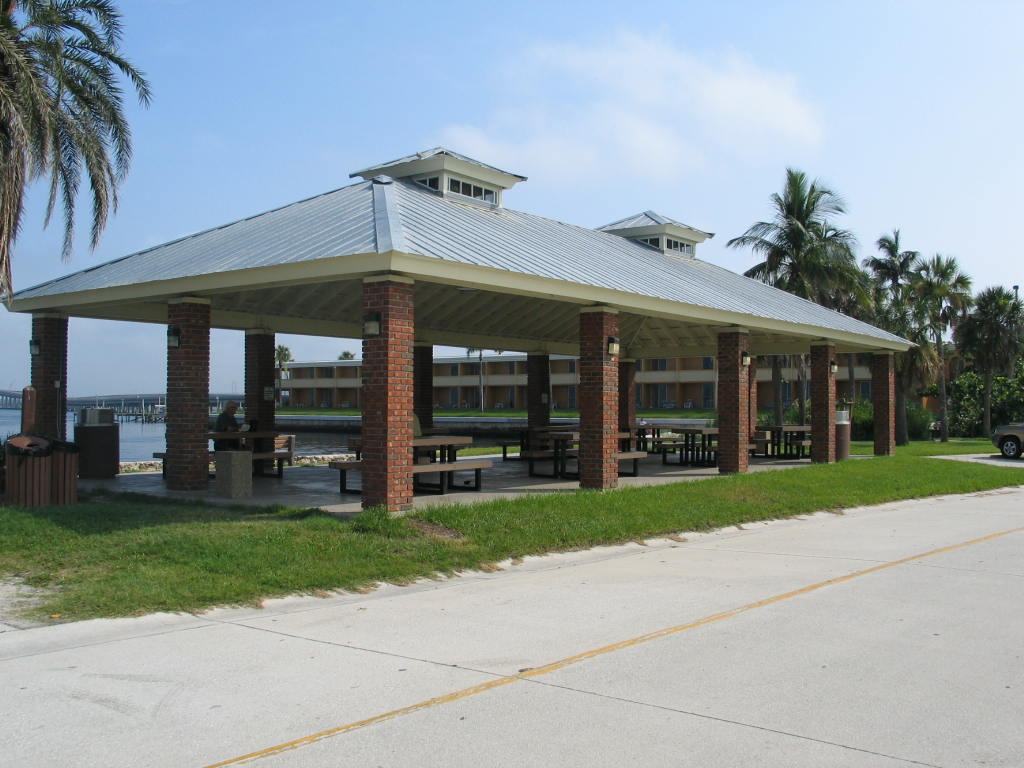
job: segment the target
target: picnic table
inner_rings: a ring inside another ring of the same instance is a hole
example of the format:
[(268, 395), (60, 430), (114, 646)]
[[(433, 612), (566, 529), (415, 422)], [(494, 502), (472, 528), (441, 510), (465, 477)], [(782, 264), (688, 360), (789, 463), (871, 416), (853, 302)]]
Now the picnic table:
[(809, 437), (811, 429), (809, 425), (784, 424), (759, 428), (768, 433), (769, 438), (766, 448), (766, 454), (778, 458), (802, 458), (805, 449), (809, 449), (810, 443)]
[[(449, 462), (456, 461), (458, 449), (471, 445), (473, 441), (472, 436), (444, 435), (425, 435), (411, 439), (414, 452), (430, 453), (431, 461), (437, 460)], [(347, 440), (347, 445), (356, 455), (356, 459), (361, 459), (362, 438), (354, 437)]]
[[(457, 450), (472, 444), (473, 440), (471, 436), (443, 435), (426, 435), (413, 438), (412, 443), (414, 458), (412, 469), (414, 488), (442, 494), (455, 488), (455, 471), (473, 471), (475, 481), (468, 489), (479, 491), (482, 487), (482, 470), (494, 466), (489, 459), (474, 458), (457, 460)], [(361, 489), (349, 488), (347, 484), (347, 471), (355, 469), (362, 470), (367, 462), (361, 456), (362, 438), (351, 438), (347, 444), (356, 454), (356, 459), (331, 461), (328, 467), (340, 471), (340, 493), (361, 493)], [(438, 477), (436, 484), (424, 482), (420, 475), (437, 473)], [(430, 459), (425, 462), (416, 462), (417, 455)]]
[[(551, 478), (579, 479), (579, 471), (570, 472), (567, 468), (569, 458), (577, 458), (575, 445), (580, 441), (580, 432), (576, 430), (569, 430), (554, 428), (540, 428), (544, 435), (551, 443), (550, 449), (525, 451), (525, 456), (530, 465), (528, 473), (532, 476), (540, 475), (535, 470), (534, 465), (537, 460), (550, 459), (553, 463)], [(615, 432), (615, 439), (626, 442), (616, 454), (617, 460), (633, 460), (633, 472), (619, 473), (634, 476), (638, 475), (637, 464), (638, 457), (646, 454), (629, 451), (629, 443), (633, 436), (631, 432)]]
[(719, 434), (719, 427), (678, 427), (674, 430), (677, 438), (675, 443), (671, 444), (663, 441), (661, 446), (662, 464), (668, 464), (668, 456), (671, 448), (678, 448), (679, 465), (704, 466), (715, 466), (717, 462), (717, 438)]

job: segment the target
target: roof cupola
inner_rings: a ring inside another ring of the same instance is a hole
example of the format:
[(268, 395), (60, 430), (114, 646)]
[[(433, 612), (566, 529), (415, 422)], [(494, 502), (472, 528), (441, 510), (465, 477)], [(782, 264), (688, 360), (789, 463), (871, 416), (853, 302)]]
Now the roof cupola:
[(525, 176), (510, 173), (441, 147), (431, 149), (354, 172), (349, 176), (370, 179), (383, 173), (395, 179), (409, 179), (443, 196), (462, 202), (472, 201), (478, 203), (497, 207), (501, 205), (502, 192), (519, 182), (526, 180)]
[(696, 245), (714, 236), (713, 233), (707, 233), (651, 211), (645, 212), (599, 227), (598, 230), (638, 241), (658, 249), (669, 255), (686, 258), (696, 258)]

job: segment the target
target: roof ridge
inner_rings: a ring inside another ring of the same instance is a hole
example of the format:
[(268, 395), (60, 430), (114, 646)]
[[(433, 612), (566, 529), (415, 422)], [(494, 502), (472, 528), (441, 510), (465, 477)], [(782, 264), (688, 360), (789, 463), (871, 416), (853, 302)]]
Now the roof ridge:
[(394, 182), (390, 177), (379, 176), (372, 179), (373, 212), (377, 253), (386, 253), (392, 251), (405, 251), (405, 239), (400, 217), (394, 195)]

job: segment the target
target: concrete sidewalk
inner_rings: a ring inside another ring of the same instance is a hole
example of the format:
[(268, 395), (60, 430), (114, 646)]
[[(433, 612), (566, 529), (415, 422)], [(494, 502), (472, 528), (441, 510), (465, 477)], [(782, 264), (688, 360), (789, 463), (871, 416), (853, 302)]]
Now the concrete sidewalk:
[(883, 505), (696, 536), (537, 558), (501, 570), (327, 599), (297, 598), (269, 602), (263, 610), (224, 609), (199, 616), (158, 615), (129, 620), (83, 622), (0, 634), (4, 742), (0, 766), (194, 766), (251, 764), (262, 766), (815, 766), (1021, 766), (1024, 756), (1024, 489)]

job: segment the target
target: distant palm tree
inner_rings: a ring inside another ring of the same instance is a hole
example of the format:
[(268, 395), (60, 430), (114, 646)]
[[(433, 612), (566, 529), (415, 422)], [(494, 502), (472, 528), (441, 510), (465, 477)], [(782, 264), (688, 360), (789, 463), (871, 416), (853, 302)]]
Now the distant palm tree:
[(972, 303), (970, 278), (961, 271), (955, 257), (944, 257), (937, 254), (921, 264), (912, 283), (912, 287), (923, 322), (932, 334), (939, 368), (938, 373), (940, 406), (941, 440), (948, 442), (947, 381), (943, 348), (943, 336), (950, 327), (956, 328), (957, 322), (965, 313)]
[(909, 444), (906, 406), (908, 394), (916, 387), (921, 385), (936, 373), (935, 358), (928, 335), (922, 331), (919, 314), (912, 311), (911, 283), (921, 265), (919, 251), (903, 249), (900, 230), (895, 228), (891, 235), (882, 235), (875, 243), (882, 255), (867, 257), (862, 265), (871, 271), (875, 285), (875, 324), (913, 342), (918, 346), (897, 355), (895, 361), (895, 429), (897, 446)]
[[(763, 259), (744, 274), (796, 295), (828, 306), (838, 290), (858, 291), (860, 283), (859, 273), (853, 253), (857, 241), (853, 234), (834, 225), (830, 217), (845, 213), (845, 203), (839, 195), (816, 180), (810, 181), (803, 172), (788, 167), (782, 194), (775, 193), (771, 195), (772, 219), (753, 224), (743, 235), (727, 241), (727, 247), (748, 248)], [(781, 357), (774, 356), (772, 362), (775, 387), (776, 423), (782, 423), (781, 380)], [(804, 420), (805, 397), (803, 375), (801, 375), (801, 421)]]
[(888, 286), (894, 293), (899, 287), (909, 285), (912, 277), (920, 265), (920, 255), (918, 251), (908, 250), (902, 250), (901, 238), (899, 229), (894, 229), (892, 235), (883, 235), (876, 242), (876, 247), (882, 252), (882, 256), (875, 256), (867, 257), (863, 262), (863, 266), (871, 271), (877, 284)]
[(286, 345), (280, 344), (275, 347), (275, 360), (278, 368), (284, 369), (287, 363), (292, 361), (292, 354), (289, 348)]
[(1010, 372), (1024, 349), (1024, 307), (1014, 294), (1002, 287), (991, 287), (979, 293), (974, 302), (974, 308), (957, 327), (955, 337), (956, 344), (964, 355), (973, 358), (976, 369), (983, 375), (983, 432), (986, 437), (991, 434), (991, 406), (993, 379), (995, 374)]
[(48, 224), (59, 200), (65, 219), (63, 257), (69, 259), (73, 244), (75, 207), (83, 170), (88, 178), (92, 208), (91, 247), (96, 246), (110, 212), (117, 207), (117, 188), (127, 173), (132, 153), (130, 130), (124, 115), (120, 77), (126, 78), (134, 87), (143, 105), (150, 101), (150, 87), (143, 74), (122, 57), (119, 50), (122, 31), (120, 16), (110, 0), (2, 0), (0, 7), (0, 290), (9, 300), (12, 292), (11, 249), (21, 223), (25, 186), (35, 179), (48, 174), (50, 187), (45, 220)]

